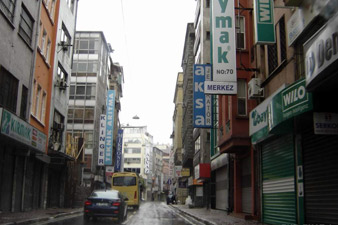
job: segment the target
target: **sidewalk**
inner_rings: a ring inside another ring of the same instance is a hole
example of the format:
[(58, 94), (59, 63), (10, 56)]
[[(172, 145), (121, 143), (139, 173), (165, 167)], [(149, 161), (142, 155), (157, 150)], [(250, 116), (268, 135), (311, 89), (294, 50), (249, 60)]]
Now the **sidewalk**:
[(246, 220), (232, 216), (228, 215), (225, 211), (219, 210), (210, 209), (202, 208), (190, 208), (186, 205), (174, 205), (176, 204), (170, 206), (189, 216), (207, 225), (259, 225), (263, 223), (261, 223), (256, 221)]
[(28, 212), (17, 212), (13, 213), (7, 212), (0, 212), (0, 225), (13, 225), (15, 224), (26, 225), (30, 224), (49, 220), (61, 217), (72, 215), (79, 214), (83, 212), (83, 207), (79, 208), (54, 208), (42, 210), (43, 209), (30, 211)]

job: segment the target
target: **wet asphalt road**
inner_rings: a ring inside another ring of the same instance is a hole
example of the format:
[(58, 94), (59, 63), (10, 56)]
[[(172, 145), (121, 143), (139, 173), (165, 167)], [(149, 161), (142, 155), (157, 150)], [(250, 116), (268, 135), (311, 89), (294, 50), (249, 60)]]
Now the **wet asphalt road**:
[[(188, 225), (192, 224), (187, 220), (182, 217), (179, 213), (165, 203), (163, 202), (143, 202), (138, 210), (129, 209), (127, 219), (121, 225)], [(77, 215), (66, 218), (62, 218), (43, 224), (56, 225), (96, 225), (119, 224), (111, 218), (98, 218), (97, 221), (91, 221), (85, 222), (82, 215)]]

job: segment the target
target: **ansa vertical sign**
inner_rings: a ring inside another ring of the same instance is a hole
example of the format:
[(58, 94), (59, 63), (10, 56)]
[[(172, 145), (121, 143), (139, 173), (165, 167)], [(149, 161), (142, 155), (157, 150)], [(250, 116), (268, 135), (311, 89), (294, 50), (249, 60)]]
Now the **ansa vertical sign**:
[(100, 166), (104, 166), (104, 159), (105, 149), (106, 131), (106, 115), (102, 114), (100, 116), (100, 128), (99, 141), (98, 158), (98, 165)]
[(120, 172), (121, 170), (122, 155), (123, 133), (123, 129), (119, 129), (118, 131), (116, 143), (116, 156), (114, 170), (116, 172)]
[(194, 127), (203, 128), (211, 128), (212, 126), (212, 110), (211, 95), (205, 95), (204, 92), (204, 88), (203, 88), (205, 80), (210, 80), (211, 78), (211, 65), (204, 65), (196, 64), (194, 65), (193, 88), (193, 97), (194, 101), (193, 106), (193, 118), (194, 122), (193, 123)]
[(105, 152), (105, 165), (112, 165), (112, 155), (113, 139), (114, 121), (114, 117), (115, 97), (115, 91), (113, 90), (108, 90), (107, 103), (107, 109), (106, 116), (107, 114), (106, 123), (106, 140), (105, 145), (106, 143)]
[(212, 0), (212, 41), (213, 49), (212, 47), (213, 55), (213, 82), (207, 82), (208, 84), (205, 88), (205, 93), (220, 94), (237, 94), (236, 60), (235, 23), (234, 0)]
[(258, 44), (271, 44), (275, 43), (275, 38), (274, 17), (274, 13), (273, 15), (274, 9), (273, 0), (254, 0), (254, 7), (255, 35), (255, 43)]

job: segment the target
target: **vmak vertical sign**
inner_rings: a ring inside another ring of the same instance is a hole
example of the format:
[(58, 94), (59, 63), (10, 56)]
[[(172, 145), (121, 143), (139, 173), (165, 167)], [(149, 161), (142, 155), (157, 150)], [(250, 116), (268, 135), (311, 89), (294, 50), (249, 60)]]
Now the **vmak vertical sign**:
[(271, 44), (275, 43), (275, 38), (274, 17), (274, 13), (273, 15), (274, 9), (273, 0), (254, 0), (254, 18), (255, 24), (254, 22), (255, 28), (255, 43), (258, 44)]
[(115, 91), (113, 90), (108, 90), (107, 103), (107, 110), (106, 114), (107, 116), (106, 121), (107, 121), (106, 125), (106, 129), (105, 156), (104, 164), (107, 165), (112, 165), (112, 155), (113, 139), (114, 121), (114, 117), (115, 97)]
[(205, 96), (203, 87), (205, 80), (210, 81), (211, 77), (211, 65), (205, 65), (196, 64), (194, 65), (193, 88), (193, 97), (194, 101), (193, 106), (193, 118), (194, 122), (193, 123), (194, 127), (201, 128), (211, 128), (212, 126), (212, 112), (211, 95), (206, 95)]
[(123, 135), (123, 129), (119, 129), (118, 131), (116, 143), (116, 157), (114, 169), (115, 172), (121, 172), (122, 153)]
[(213, 81), (205, 81), (205, 88), (204, 92), (208, 94), (237, 94), (236, 60), (235, 24), (234, 9), (234, 0), (212, 0), (212, 41), (213, 49), (212, 47), (213, 55)]

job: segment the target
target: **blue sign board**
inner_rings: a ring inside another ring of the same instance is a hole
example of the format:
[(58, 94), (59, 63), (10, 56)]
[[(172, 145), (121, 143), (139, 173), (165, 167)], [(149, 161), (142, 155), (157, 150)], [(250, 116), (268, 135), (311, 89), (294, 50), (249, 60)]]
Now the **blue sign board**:
[(121, 172), (122, 153), (123, 136), (123, 129), (119, 129), (118, 131), (116, 143), (116, 157), (115, 161), (114, 172)]
[(212, 128), (212, 104), (211, 95), (205, 95), (204, 90), (204, 85), (205, 81), (211, 81), (211, 73), (212, 69), (211, 65), (196, 64), (194, 65), (193, 98), (194, 102), (193, 103), (193, 123), (194, 127), (199, 128)]
[(106, 123), (106, 133), (105, 152), (105, 165), (112, 165), (112, 153), (113, 141), (114, 121), (114, 117), (115, 97), (115, 91), (113, 90), (108, 90), (107, 102)]

